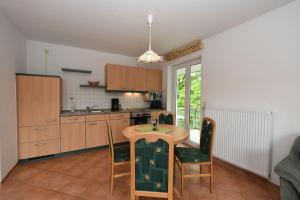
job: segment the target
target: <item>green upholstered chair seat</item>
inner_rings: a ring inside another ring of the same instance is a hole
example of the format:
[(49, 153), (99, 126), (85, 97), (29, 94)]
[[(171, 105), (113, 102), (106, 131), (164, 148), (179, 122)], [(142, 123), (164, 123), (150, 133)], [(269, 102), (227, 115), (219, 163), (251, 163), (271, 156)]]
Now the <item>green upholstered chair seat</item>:
[(130, 147), (129, 143), (121, 143), (123, 144), (118, 144), (114, 145), (114, 162), (119, 162), (130, 161)]
[(210, 161), (210, 156), (202, 153), (201, 152), (199, 149), (193, 148), (180, 147), (176, 147), (175, 149), (175, 153), (177, 157), (180, 161), (180, 162), (185, 163), (194, 163)]
[(159, 140), (153, 143), (148, 143), (143, 139), (137, 141), (135, 145), (135, 168), (136, 190), (142, 191), (161, 192), (168, 192), (168, 169), (169, 149), (168, 143), (162, 140)]

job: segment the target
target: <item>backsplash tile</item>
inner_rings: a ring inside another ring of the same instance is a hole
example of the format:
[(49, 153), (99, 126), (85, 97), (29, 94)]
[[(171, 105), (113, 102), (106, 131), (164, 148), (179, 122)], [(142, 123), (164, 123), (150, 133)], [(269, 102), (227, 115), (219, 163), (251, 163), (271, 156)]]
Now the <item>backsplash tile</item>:
[(120, 103), (123, 108), (141, 108), (150, 106), (149, 102), (144, 102), (144, 94), (140, 93), (135, 93), (113, 92), (106, 92), (104, 88), (82, 88), (74, 86), (65, 86), (63, 90), (63, 110), (70, 110), (72, 100), (70, 100), (70, 97), (73, 97), (76, 105), (76, 109), (84, 109), (88, 106), (98, 105), (96, 108), (104, 109), (111, 108), (111, 98), (119, 98)]

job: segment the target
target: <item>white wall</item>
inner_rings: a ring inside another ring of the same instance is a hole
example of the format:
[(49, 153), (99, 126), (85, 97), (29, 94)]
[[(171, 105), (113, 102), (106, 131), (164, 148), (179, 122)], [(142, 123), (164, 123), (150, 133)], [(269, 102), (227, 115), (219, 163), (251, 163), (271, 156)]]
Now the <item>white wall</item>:
[(16, 95), (15, 72), (25, 72), (25, 65), (26, 53), (25, 40), (21, 33), (0, 13), (0, 90), (1, 94), (0, 101), (0, 132), (0, 153), (1, 151), (0, 160), (0, 180), (2, 180), (17, 162), (18, 158), (17, 153), (17, 132), (16, 99)]
[[(203, 95), (203, 99), (208, 105), (229, 108), (260, 110), (271, 110), (274, 114), (274, 132), (272, 158), (272, 168), (284, 157), (288, 154), (293, 141), (297, 135), (300, 135), (300, 68), (300, 61), (299, 57), (300, 47), (300, 11), (300, 1), (296, 1), (285, 6), (217, 35), (204, 40), (204, 47), (203, 51), (186, 58), (187, 60), (201, 55), (202, 65)], [(272, 172), (270, 180), (278, 184), (279, 180), (277, 175)], [(171, 64), (167, 64), (166, 69), (170, 68)]]
[[(42, 42), (27, 40), (27, 72), (30, 73), (46, 74), (46, 63), (45, 50), (49, 50), (48, 58), (47, 71), (48, 74), (60, 75), (63, 79), (63, 89), (64, 87), (63, 96), (63, 109), (70, 109), (70, 102), (69, 98), (70, 96), (74, 97), (78, 109), (82, 109), (91, 105), (97, 105), (101, 108), (110, 108), (110, 98), (119, 98), (122, 106), (127, 108), (138, 107), (147, 107), (150, 105), (143, 100), (143, 95), (139, 94), (129, 95), (131, 94), (118, 93), (114, 92), (106, 93), (104, 89), (94, 88), (79, 88), (79, 85), (86, 83), (90, 80), (98, 80), (104, 84), (105, 78), (105, 64), (110, 63), (132, 66), (137, 66), (138, 64), (136, 58), (122, 55), (102, 52), (62, 45), (53, 44)], [(92, 70), (92, 74), (87, 74), (64, 72), (60, 71), (62, 67)]]

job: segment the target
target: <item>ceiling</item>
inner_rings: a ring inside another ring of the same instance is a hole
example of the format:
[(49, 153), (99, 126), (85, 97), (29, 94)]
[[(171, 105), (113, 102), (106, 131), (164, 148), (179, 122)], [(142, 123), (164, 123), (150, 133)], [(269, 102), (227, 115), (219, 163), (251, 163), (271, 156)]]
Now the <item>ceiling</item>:
[(0, 0), (0, 11), (12, 21), (28, 39), (67, 45), (95, 50), (122, 54), (137, 57), (147, 49), (148, 39), (147, 14), (154, 14), (153, 35), (153, 49), (161, 55), (188, 42), (198, 39), (203, 39), (223, 31), (255, 17), (293, 1), (294, 0), (177, 0), (63, 0)]

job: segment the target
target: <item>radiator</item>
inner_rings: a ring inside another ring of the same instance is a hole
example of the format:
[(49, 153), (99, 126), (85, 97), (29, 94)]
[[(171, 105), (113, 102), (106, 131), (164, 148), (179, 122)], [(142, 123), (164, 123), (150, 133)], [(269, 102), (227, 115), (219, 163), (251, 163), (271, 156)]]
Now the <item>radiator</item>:
[(210, 117), (214, 119), (216, 123), (215, 141), (214, 148), (214, 156), (220, 159), (247, 170), (266, 178), (269, 178), (270, 169), (270, 154), (272, 131), (272, 112), (253, 111), (231, 110), (219, 108), (206, 107), (204, 110), (204, 116)]

